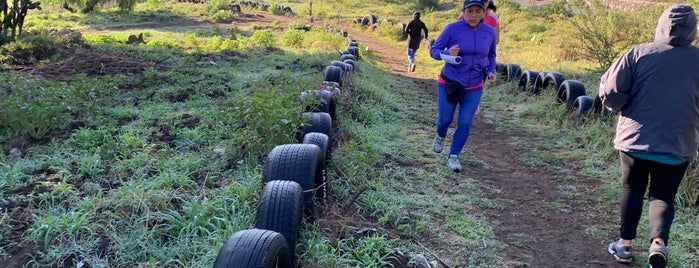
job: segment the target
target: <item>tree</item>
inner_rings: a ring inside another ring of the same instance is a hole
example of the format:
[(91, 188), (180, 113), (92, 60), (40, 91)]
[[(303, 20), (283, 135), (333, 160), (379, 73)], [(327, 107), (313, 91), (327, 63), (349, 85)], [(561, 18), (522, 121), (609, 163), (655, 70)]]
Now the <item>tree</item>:
[(0, 20), (2, 23), (0, 26), (0, 45), (6, 44), (14, 39), (21, 34), (24, 20), (29, 10), (36, 9), (41, 10), (40, 2), (33, 2), (30, 0), (13, 0), (12, 5), (8, 5), (7, 1), (0, 1)]

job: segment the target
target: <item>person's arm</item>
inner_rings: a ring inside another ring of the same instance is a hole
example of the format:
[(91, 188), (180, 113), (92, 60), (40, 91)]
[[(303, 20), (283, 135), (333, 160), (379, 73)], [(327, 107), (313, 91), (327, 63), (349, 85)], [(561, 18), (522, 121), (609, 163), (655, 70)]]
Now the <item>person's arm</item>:
[(446, 50), (450, 47), (448, 47), (449, 43), (449, 37), (451, 29), (448, 24), (438, 36), (434, 43), (433, 44), (430, 48), (430, 55), (433, 59), (438, 60), (442, 60), (441, 55), (444, 54), (449, 54)]
[(424, 39), (428, 39), (428, 29), (424, 23), (422, 25), (425, 35), (424, 34)]
[(496, 81), (497, 77), (495, 74), (496, 59), (497, 53), (496, 55), (497, 41), (497, 33), (496, 31), (495, 37), (492, 42), (490, 48), (488, 56), (489, 64), (487, 71), (487, 75), (489, 82), (493, 83)]
[(633, 57), (634, 49), (631, 49), (615, 61), (606, 72), (602, 75), (598, 94), (603, 104), (611, 110), (619, 112), (629, 101), (631, 88), (633, 81), (634, 64)]
[(499, 21), (495, 28), (494, 26), (495, 32), (495, 37), (496, 35), (495, 41), (496, 39), (496, 44), (499, 44), (499, 36), (500, 32), (499, 25)]

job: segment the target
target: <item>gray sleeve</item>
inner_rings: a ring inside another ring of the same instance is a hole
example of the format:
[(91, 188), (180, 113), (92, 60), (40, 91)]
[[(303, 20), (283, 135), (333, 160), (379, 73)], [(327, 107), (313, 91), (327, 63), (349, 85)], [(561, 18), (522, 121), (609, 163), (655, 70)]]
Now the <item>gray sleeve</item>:
[(631, 49), (615, 61), (606, 72), (602, 75), (598, 93), (603, 105), (613, 111), (620, 111), (628, 103), (633, 83), (633, 75), (635, 67), (634, 53), (634, 49)]

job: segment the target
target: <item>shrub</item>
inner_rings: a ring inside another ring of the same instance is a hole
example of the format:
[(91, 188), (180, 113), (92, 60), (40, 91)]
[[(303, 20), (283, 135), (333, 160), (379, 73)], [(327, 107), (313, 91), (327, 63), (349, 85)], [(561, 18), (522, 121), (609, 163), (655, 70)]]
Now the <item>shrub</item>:
[(581, 1), (571, 2), (571, 5), (580, 10), (580, 14), (576, 15), (568, 21), (569, 27), (563, 27), (563, 35), (563, 39), (560, 46), (562, 57), (577, 54), (580, 58), (598, 63), (601, 70), (607, 69), (622, 53), (634, 45), (645, 42), (652, 41), (654, 26), (658, 15), (649, 16), (648, 12), (629, 13), (605, 8), (599, 0), (595, 0), (592, 5), (588, 5)]
[(271, 47), (275, 46), (275, 42), (276, 42), (274, 35), (270, 30), (259, 30), (254, 32), (249, 41), (250, 41), (250, 45), (253, 47)]
[(287, 31), (286, 31), (280, 36), (280, 40), (282, 44), (286, 46), (298, 48), (302, 46), (303, 44), (305, 31), (301, 30), (292, 29)]
[(419, 10), (432, 10), (436, 9), (439, 3), (439, 1), (437, 0), (418, 0), (416, 4), (416, 9)]

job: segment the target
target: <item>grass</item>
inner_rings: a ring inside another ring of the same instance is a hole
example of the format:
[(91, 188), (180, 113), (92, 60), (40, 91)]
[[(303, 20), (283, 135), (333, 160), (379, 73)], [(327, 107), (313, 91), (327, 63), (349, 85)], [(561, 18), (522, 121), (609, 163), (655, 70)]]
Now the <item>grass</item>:
[[(33, 247), (36, 253), (27, 259), (27, 266), (71, 266), (210, 267), (222, 244), (233, 232), (251, 227), (261, 182), (262, 159), (273, 145), (292, 142), (302, 104), (296, 101), (300, 91), (316, 89), (324, 68), (345, 44), (343, 37), (318, 30), (302, 33), (289, 31), (280, 21), (254, 29), (190, 28), (168, 30), (134, 29), (83, 34), (88, 43), (105, 51), (119, 51), (136, 58), (167, 63), (169, 69), (150, 68), (141, 73), (93, 77), (79, 74), (68, 82), (52, 82), (24, 73), (2, 72), (1, 93), (14, 86), (15, 105), (28, 105), (28, 94), (66, 107), (59, 122), (25, 119), (49, 130), (45, 132), (18, 123), (9, 128), (3, 120), (0, 140), (6, 152), (13, 148), (20, 149), (22, 157), (0, 154), (0, 256), (5, 259), (14, 246)], [(477, 267), (505, 267), (503, 257), (480, 250), (503, 251), (501, 238), (527, 245), (536, 239), (526, 234), (512, 234), (505, 239), (494, 235), (491, 222), (475, 208), (502, 208), (510, 204), (485, 198), (482, 193), (499, 189), (486, 189), (474, 178), (457, 176), (443, 165), (443, 158), (425, 152), (432, 136), (433, 105), (425, 103), (426, 93), (412, 90), (409, 80), (389, 73), (365, 47), (346, 98), (339, 107), (340, 140), (328, 169), (332, 194), (339, 206), (359, 215), (333, 234), (318, 223), (306, 223), (300, 236), (300, 263), (305, 267), (380, 267), (395, 247), (429, 257), (448, 256), (449, 263)], [(559, 179), (558, 194), (572, 198), (586, 191), (574, 183), (577, 175), (599, 178), (603, 183), (593, 200), (602, 204), (619, 198), (617, 157), (610, 145), (613, 122), (601, 118), (582, 122), (567, 120), (567, 110), (553, 101), (551, 91), (535, 97), (516, 91), (513, 83), (499, 82), (485, 93), (482, 106), (489, 110), (482, 119), (497, 126), (498, 131), (526, 133), (528, 140), (513, 138), (507, 142), (533, 148), (516, 163), (534, 167), (549, 166)], [(590, 61), (569, 61), (557, 55), (556, 16), (531, 16), (547, 12), (519, 8), (508, 1), (499, 1), (499, 14), (503, 21), (499, 61), (520, 63), (525, 69), (562, 71), (566, 77), (582, 80), (592, 95), (599, 75)], [(25, 24), (29, 29), (43, 30), (55, 27), (94, 28), (162, 20), (194, 21), (209, 18), (202, 5), (167, 2), (171, 9), (155, 8), (152, 2), (137, 5), (136, 12), (126, 17), (112, 16), (108, 9), (93, 16), (42, 11)], [(338, 21), (373, 12), (384, 17), (408, 18), (414, 10), (403, 2), (324, 1), (313, 6), (314, 17)], [(680, 267), (697, 263), (697, 208), (687, 205), (680, 207), (673, 227), (670, 266)], [(437, 37), (439, 26), (458, 15), (453, 9), (423, 12), (432, 36)], [(422, 48), (416, 56), (425, 79), (433, 79), (440, 66)], [(595, 239), (608, 239), (616, 227), (609, 223), (584, 230)], [(402, 54), (404, 43), (391, 38), (392, 31), (376, 32)], [(129, 35), (143, 34), (148, 43), (135, 46), (124, 45)], [(544, 204), (552, 210), (567, 213), (570, 206), (561, 200)], [(466, 152), (463, 164), (478, 167), (485, 163)], [(297, 14), (307, 14), (305, 1), (289, 2)], [(374, 227), (378, 233), (361, 237), (352, 231), (364, 227)], [(580, 170), (571, 170), (562, 164), (581, 161)], [(3, 114), (17, 106), (3, 106)], [(43, 96), (38, 92), (63, 93)], [(21, 239), (13, 232), (23, 230)], [(638, 230), (648, 229), (646, 221)]]

